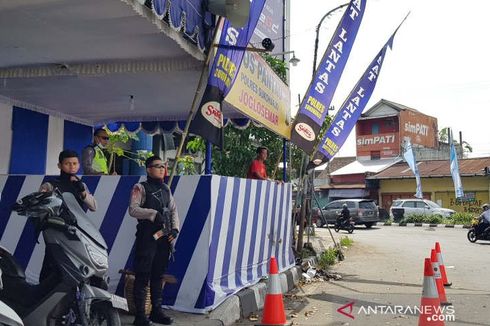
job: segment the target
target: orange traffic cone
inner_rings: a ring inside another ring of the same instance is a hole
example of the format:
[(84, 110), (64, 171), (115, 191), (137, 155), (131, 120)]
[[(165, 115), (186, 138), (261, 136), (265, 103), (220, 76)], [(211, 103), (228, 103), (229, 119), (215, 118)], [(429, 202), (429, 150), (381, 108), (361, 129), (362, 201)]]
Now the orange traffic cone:
[(433, 276), (433, 272), (430, 258), (425, 258), (424, 265), (424, 276), (422, 296), (420, 305), (419, 326), (444, 326), (444, 322), (438, 318), (441, 314), (440, 302), (435, 282)]
[(431, 251), (431, 263), (432, 267), (437, 290), (439, 295), (440, 303), (442, 306), (446, 305), (450, 305), (452, 304), (448, 302), (442, 280), (439, 264), (437, 260), (437, 256), (436, 251), (437, 250), (433, 249)]
[(441, 251), (439, 242), (436, 242), (435, 245), (435, 249), (437, 254), (437, 258), (440, 267), (443, 284), (443, 285), (448, 287), (452, 285), (452, 283), (449, 283), (448, 280), (444, 263)]
[(263, 312), (262, 325), (282, 325), (286, 324), (286, 319), (280, 281), (279, 279), (277, 262), (275, 257), (271, 257), (270, 262), (270, 267), (268, 285), (268, 291), (266, 295), (265, 300)]

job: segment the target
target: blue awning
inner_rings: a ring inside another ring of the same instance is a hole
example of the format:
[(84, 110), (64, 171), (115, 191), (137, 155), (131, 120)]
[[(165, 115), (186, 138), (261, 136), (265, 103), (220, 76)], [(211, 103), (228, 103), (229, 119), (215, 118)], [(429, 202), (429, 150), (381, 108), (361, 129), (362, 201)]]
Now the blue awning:
[[(114, 132), (123, 128), (124, 128), (130, 132), (137, 132), (142, 131), (149, 134), (176, 133), (182, 133), (185, 128), (186, 121), (162, 121), (140, 122), (117, 122), (106, 124), (106, 126), (110, 131)], [(236, 119), (225, 119), (224, 124), (226, 127), (229, 123), (234, 127), (240, 129), (246, 129), (250, 124), (251, 120), (244, 118), (238, 118)], [(99, 125), (95, 128), (104, 127), (101, 125)]]
[(203, 0), (174, 0), (170, 1), (166, 0), (153, 0), (150, 2), (146, 2), (150, 7), (158, 18), (162, 20), (167, 21), (174, 30), (182, 30), (183, 33), (192, 40), (196, 42), (200, 50), (204, 51), (212, 35), (211, 31), (214, 26), (214, 18), (212, 14), (204, 10)]

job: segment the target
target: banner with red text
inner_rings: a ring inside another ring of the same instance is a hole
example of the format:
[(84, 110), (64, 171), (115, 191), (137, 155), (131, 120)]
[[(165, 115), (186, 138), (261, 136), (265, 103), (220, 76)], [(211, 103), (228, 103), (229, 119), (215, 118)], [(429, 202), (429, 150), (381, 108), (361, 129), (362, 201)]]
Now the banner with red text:
[(290, 106), (290, 91), (288, 87), (275, 73), (266, 62), (258, 53), (245, 52), (238, 75), (233, 86), (225, 99), (226, 102), (248, 117), (256, 121), (277, 134), (288, 139), (290, 138), (289, 114)]

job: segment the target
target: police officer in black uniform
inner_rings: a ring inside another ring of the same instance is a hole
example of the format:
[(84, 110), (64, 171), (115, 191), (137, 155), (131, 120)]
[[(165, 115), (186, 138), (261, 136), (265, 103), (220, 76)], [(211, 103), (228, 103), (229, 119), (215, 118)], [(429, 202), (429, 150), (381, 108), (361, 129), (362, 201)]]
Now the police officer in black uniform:
[[(67, 192), (72, 193), (80, 205), (84, 209), (88, 209), (92, 211), (96, 211), (96, 200), (90, 193), (87, 187), (76, 175), (80, 167), (78, 155), (75, 151), (69, 150), (67, 149), (60, 152), (59, 157), (58, 167), (60, 170), (60, 176), (57, 178), (44, 183), (40, 187), (39, 191), (44, 192), (51, 192), (56, 189), (62, 193)], [(53, 261), (53, 259), (48, 248), (46, 248), (45, 255), (39, 279), (40, 282), (46, 279), (51, 274), (56, 272)]]
[[(146, 160), (147, 180), (133, 186), (130, 201), (129, 212), (130, 216), (137, 218), (138, 222), (136, 235), (134, 268), (135, 272), (134, 295), (136, 314), (134, 325), (141, 326), (151, 325), (150, 320), (154, 322), (167, 325), (173, 322), (171, 318), (165, 315), (161, 307), (162, 301), (162, 279), (167, 266), (173, 242), (179, 231), (179, 219), (174, 199), (169, 188), (163, 181), (165, 174), (165, 166), (160, 158), (155, 155)], [(150, 281), (150, 290), (152, 309), (149, 320), (145, 313), (146, 286)]]

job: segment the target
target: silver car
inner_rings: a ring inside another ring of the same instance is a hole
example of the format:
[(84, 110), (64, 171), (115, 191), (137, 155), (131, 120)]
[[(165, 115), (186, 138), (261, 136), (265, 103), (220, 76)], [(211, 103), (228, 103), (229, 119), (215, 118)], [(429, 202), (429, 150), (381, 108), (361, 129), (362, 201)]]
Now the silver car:
[(350, 215), (356, 224), (364, 224), (367, 228), (371, 228), (375, 223), (379, 221), (378, 208), (372, 199), (343, 199), (341, 200), (336, 200), (329, 203), (324, 207), (322, 209), (323, 216), (327, 221), (323, 220), (321, 215), (318, 209), (313, 211), (313, 217), (316, 221), (316, 226), (321, 226), (327, 224), (334, 224), (341, 211), (344, 204), (346, 204), (350, 212)]
[(444, 217), (448, 217), (452, 216), (456, 212), (453, 210), (440, 207), (438, 204), (430, 200), (424, 199), (399, 199), (395, 200), (390, 208), (390, 216), (396, 220), (400, 220), (404, 217), (411, 215), (440, 215)]

